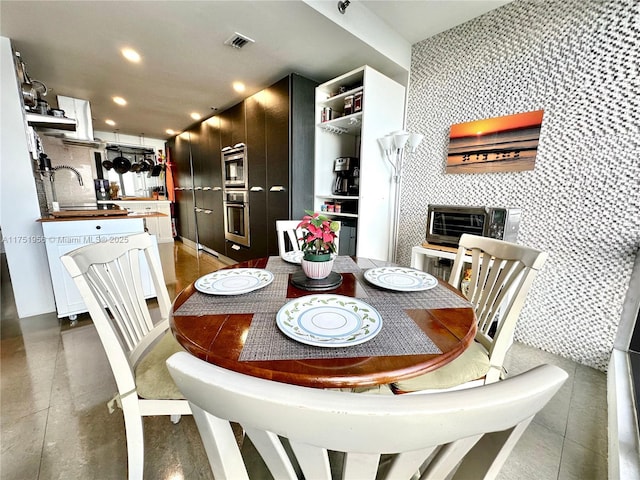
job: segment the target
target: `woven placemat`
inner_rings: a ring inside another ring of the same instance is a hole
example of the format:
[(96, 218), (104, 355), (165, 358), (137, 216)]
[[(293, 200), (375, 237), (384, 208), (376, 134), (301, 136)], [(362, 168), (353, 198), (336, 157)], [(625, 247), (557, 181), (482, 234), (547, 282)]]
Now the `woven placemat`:
[(261, 289), (243, 295), (213, 295), (196, 292), (175, 311), (173, 315), (196, 316), (218, 314), (241, 313), (276, 312), (287, 301), (286, 296), (288, 285), (289, 274), (276, 273), (272, 283)]
[[(301, 270), (301, 265), (284, 261), (281, 257), (272, 256), (269, 259), (265, 268), (275, 274), (278, 273), (295, 273)], [(340, 273), (356, 273), (361, 271), (361, 269), (351, 257), (345, 256), (337, 256), (334, 261), (333, 271)]]
[(438, 283), (435, 287), (427, 290), (412, 292), (407, 292), (387, 290), (370, 284), (364, 277), (364, 271), (355, 274), (358, 281), (363, 287), (366, 293), (366, 298), (387, 299), (392, 301), (402, 308), (423, 308), (427, 309), (450, 308), (463, 308), (472, 307), (471, 303), (446, 287)]
[(239, 358), (242, 361), (288, 360), (303, 359), (350, 358), (420, 354), (438, 354), (443, 353), (401, 308), (385, 299), (365, 302), (377, 310), (383, 319), (382, 329), (374, 338), (363, 344), (346, 347), (331, 348), (314, 346), (303, 344), (291, 339), (283, 334), (276, 325), (276, 316), (271, 313), (260, 313), (254, 314), (244, 347)]

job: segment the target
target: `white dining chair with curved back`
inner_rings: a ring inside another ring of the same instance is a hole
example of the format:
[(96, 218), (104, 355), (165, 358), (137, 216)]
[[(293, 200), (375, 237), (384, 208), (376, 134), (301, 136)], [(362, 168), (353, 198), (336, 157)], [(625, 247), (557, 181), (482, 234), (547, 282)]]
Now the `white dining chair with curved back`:
[[(301, 250), (300, 239), (302, 236), (302, 231), (296, 227), (300, 224), (300, 220), (276, 220), (276, 228), (278, 243), (279, 256), (282, 256), (289, 251), (297, 251)], [(336, 253), (338, 252), (339, 246), (340, 222), (337, 222), (339, 226), (334, 243), (336, 247)]]
[[(180, 415), (191, 414), (189, 405), (173, 381), (166, 367), (166, 359), (174, 353), (183, 350), (169, 330), (168, 318), (171, 305), (154, 242), (146, 232), (121, 238), (121, 242), (101, 242), (79, 248), (61, 257), (61, 261), (73, 279), (87, 307), (103, 346), (116, 381), (118, 392), (109, 405), (111, 410), (115, 402), (122, 408), (125, 425), (128, 459), (128, 480), (143, 480), (144, 454), (143, 416), (169, 415), (175, 424), (179, 421)], [(154, 324), (143, 293), (141, 267), (142, 255), (146, 260), (155, 289), (161, 319)]]
[(301, 220), (276, 220), (276, 227), (279, 255), (281, 256), (290, 251), (299, 251), (300, 249), (299, 240), (302, 235), (301, 231), (297, 229), (297, 227)]
[[(460, 290), (466, 268), (471, 268), (467, 297), (474, 306), (477, 319), (477, 331), (474, 342), (463, 354), (448, 364), (424, 375), (392, 383), (391, 387), (394, 393), (426, 392), (447, 388), (465, 388), (473, 385), (496, 382), (504, 377), (503, 363), (508, 350), (512, 344), (515, 327), (533, 281), (547, 259), (548, 254), (533, 248), (487, 237), (463, 234), (460, 239), (459, 246), (452, 269), (449, 284)], [(472, 260), (470, 266), (466, 262), (470, 256)]]
[(279, 480), (303, 478), (319, 480), (411, 479), (419, 472), (427, 479), (459, 478), (487, 479), (494, 478), (533, 417), (556, 393), (568, 376), (562, 369), (551, 365), (543, 365), (505, 381), (466, 390), (442, 392), (427, 396), (396, 396), (366, 395), (297, 386), (249, 376), (219, 367), (182, 352), (171, 356), (167, 363), (174, 380), (189, 401), (216, 480), (243, 480), (266, 477), (247, 470), (260, 464), (253, 458), (243, 457), (229, 422), (239, 423), (274, 478)]

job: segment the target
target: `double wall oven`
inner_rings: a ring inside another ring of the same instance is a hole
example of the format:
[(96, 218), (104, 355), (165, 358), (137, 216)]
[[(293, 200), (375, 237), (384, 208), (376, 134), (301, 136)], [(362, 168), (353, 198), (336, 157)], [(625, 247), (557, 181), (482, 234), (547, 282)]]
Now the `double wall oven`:
[(233, 147), (226, 147), (222, 149), (222, 165), (224, 192), (224, 215), (225, 239), (246, 247), (250, 247), (248, 188), (248, 168), (245, 144), (238, 144)]

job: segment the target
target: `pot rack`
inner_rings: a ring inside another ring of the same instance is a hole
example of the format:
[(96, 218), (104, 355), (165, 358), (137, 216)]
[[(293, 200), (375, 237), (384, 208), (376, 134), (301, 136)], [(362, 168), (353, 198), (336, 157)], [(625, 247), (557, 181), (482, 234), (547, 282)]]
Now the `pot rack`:
[(152, 147), (123, 145), (124, 144), (107, 144), (106, 149), (108, 151), (120, 153), (124, 154), (137, 155), (152, 155), (155, 153)]

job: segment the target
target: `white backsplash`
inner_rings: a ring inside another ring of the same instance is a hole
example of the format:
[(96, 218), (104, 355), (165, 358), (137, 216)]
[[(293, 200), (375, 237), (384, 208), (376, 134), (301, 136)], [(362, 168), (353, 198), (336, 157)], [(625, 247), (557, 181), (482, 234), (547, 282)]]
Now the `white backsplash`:
[(89, 147), (63, 145), (61, 139), (41, 134), (40, 136), (44, 151), (51, 161), (52, 167), (64, 165), (76, 169), (81, 175), (84, 186), (80, 186), (76, 174), (68, 169), (58, 169), (55, 174), (54, 187), (58, 203), (62, 206), (67, 205), (76, 205), (96, 202), (96, 197), (93, 179), (97, 177), (93, 152), (100, 151)]

